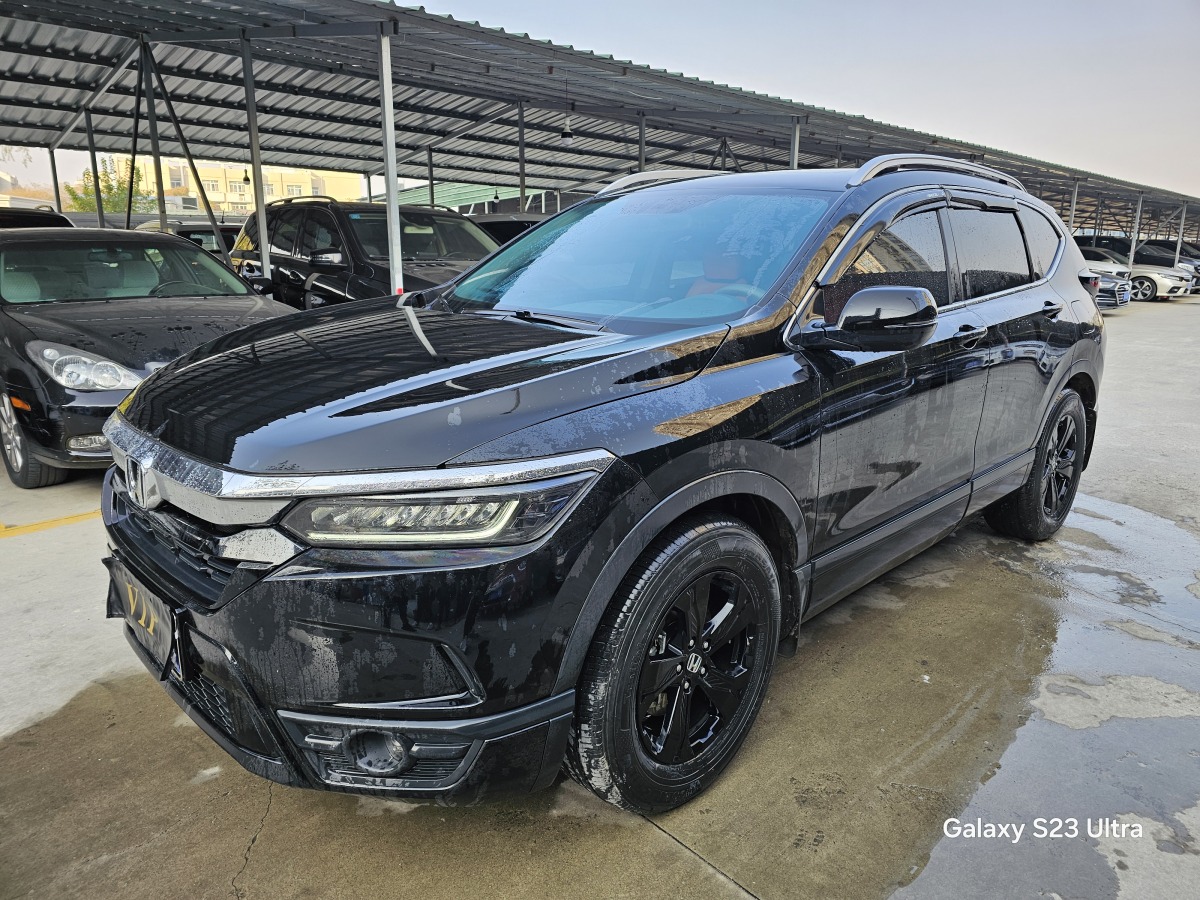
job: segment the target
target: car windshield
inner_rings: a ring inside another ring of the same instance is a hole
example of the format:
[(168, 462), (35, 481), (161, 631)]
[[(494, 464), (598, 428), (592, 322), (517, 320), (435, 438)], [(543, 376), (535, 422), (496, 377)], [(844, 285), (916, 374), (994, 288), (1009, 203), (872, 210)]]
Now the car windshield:
[(443, 299), (457, 312), (522, 311), (583, 319), (616, 330), (640, 333), (692, 324), (712, 324), (741, 318), (764, 297), (829, 205), (834, 194), (746, 186), (734, 190), (696, 181), (583, 202), (520, 238), (472, 272)]
[[(482, 259), (498, 248), (496, 242), (472, 222), (461, 217), (403, 210), (400, 214), (402, 255), (404, 260), (416, 261), (443, 260), (473, 261)], [(389, 245), (385, 210), (351, 211), (348, 217), (357, 238), (368, 257), (375, 259), (388, 259)]]
[(146, 297), (242, 296), (251, 293), (247, 285), (209, 254), (192, 244), (176, 240), (154, 241), (99, 237), (93, 240), (35, 241), (0, 244), (0, 300), (11, 305), (65, 301), (93, 301)]

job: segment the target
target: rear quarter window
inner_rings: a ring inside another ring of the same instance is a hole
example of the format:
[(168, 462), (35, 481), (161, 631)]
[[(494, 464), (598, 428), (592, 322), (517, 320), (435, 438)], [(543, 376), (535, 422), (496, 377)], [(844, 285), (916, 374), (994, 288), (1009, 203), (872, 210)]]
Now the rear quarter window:
[(1035, 280), (1046, 276), (1057, 254), (1062, 238), (1056, 227), (1042, 214), (1030, 208), (1022, 206), (1019, 212), (1019, 219), (1024, 232)]
[(1015, 215), (1011, 212), (970, 209), (952, 208), (949, 213), (963, 285), (963, 295), (966, 300), (1017, 288), (1032, 281), (1025, 243)]

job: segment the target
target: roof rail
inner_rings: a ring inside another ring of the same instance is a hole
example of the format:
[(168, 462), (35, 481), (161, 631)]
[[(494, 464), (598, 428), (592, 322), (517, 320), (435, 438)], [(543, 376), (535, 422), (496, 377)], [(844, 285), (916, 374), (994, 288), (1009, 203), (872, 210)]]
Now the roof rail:
[(725, 172), (715, 171), (680, 169), (668, 169), (639, 172), (627, 175), (617, 179), (599, 190), (596, 195), (612, 193), (640, 184), (645, 184), (656, 182), (684, 180), (726, 174)]
[(318, 200), (338, 202), (337, 198), (331, 196), (318, 194), (316, 195), (304, 195), (293, 197), (286, 197), (277, 199), (269, 202), (265, 205), (289, 204), (298, 201), (305, 201)]
[(1023, 191), (1024, 187), (1019, 180), (1002, 172), (977, 163), (931, 154), (890, 154), (873, 158), (858, 168), (846, 186), (855, 187), (882, 175), (894, 172), (908, 170), (945, 171), (961, 173), (999, 182)]

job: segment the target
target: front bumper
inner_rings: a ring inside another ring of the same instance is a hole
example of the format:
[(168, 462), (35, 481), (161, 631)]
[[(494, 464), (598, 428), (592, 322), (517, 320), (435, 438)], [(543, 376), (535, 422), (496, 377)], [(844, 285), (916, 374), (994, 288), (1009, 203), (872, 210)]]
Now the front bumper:
[(112, 464), (112, 453), (107, 449), (99, 451), (81, 451), (70, 449), (68, 443), (72, 438), (101, 435), (104, 424), (125, 392), (102, 392), (90, 393), (60, 391), (61, 397), (51, 396), (48, 400), (29, 387), (9, 386), (13, 396), (29, 406), (28, 410), (13, 404), (29, 454), (43, 464), (62, 469), (103, 469)]
[(68, 441), (74, 437), (100, 435), (105, 421), (112, 412), (112, 407), (88, 407), (84, 408), (60, 408), (31, 427), (28, 420), (23, 421), (23, 433), (28, 437), (27, 448), (31, 455), (40, 462), (55, 468), (76, 469), (103, 469), (112, 464), (112, 455), (109, 450), (95, 451), (79, 451), (68, 448)]
[[(133, 505), (116, 466), (106, 475), (102, 507), (112, 552), (108, 615), (121, 618), (138, 654), (195, 721), (246, 769), (280, 783), (341, 791), (469, 802), (491, 793), (532, 790), (552, 783), (561, 765), (574, 706), (573, 691), (555, 687), (569, 635), (593, 575), (577, 569), (601, 558), (584, 552), (608, 510), (640, 480), (624, 464), (610, 467), (556, 531), (526, 547), (414, 551), (343, 551), (308, 549), (292, 544), (271, 564), (222, 557), (223, 540), (274, 529), (211, 526), (165, 504), (151, 512)], [(123, 595), (130, 583), (160, 600), (162, 617), (180, 625), (170, 666), (140, 643)], [(412, 755), (412, 766), (390, 778), (366, 774), (352, 765), (350, 739), (363, 731), (397, 736)]]
[[(574, 707), (574, 690), (504, 713), (470, 719), (441, 721), (319, 716), (281, 711), (274, 717), (254, 709), (255, 697), (226, 651), (194, 632), (188, 633), (188, 651), (199, 655), (185, 681), (172, 672), (162, 679), (162, 667), (138, 641), (130, 624), (124, 625), (127, 641), (150, 672), (161, 679), (166, 692), (213, 741), (247, 771), (282, 785), (465, 804), (496, 794), (528, 792), (552, 785), (561, 766)], [(408, 741), (414, 764), (395, 778), (364, 777), (340, 748), (346, 738), (369, 731), (396, 734)], [(110, 595), (109, 616), (122, 617), (120, 598)]]

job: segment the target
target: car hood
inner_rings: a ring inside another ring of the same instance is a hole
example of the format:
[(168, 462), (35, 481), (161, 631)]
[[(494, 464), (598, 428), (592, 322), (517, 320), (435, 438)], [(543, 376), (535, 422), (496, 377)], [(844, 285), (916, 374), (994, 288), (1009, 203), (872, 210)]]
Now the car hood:
[(560, 415), (693, 377), (710, 360), (729, 329), (724, 324), (648, 337), (590, 332), (478, 315), (403, 309), (370, 301), (312, 311), (237, 333), (178, 360), (140, 385), (123, 411), (131, 425), (177, 449), (208, 462), (251, 473), (320, 473), (434, 467), (489, 440)]
[(1105, 262), (1088, 260), (1086, 263), (1086, 268), (1097, 273), (1112, 275), (1116, 275), (1120, 274), (1127, 278), (1129, 275), (1129, 267), (1115, 262)]
[(1172, 275), (1181, 278), (1189, 279), (1194, 276), (1191, 271), (1184, 269), (1167, 266), (1161, 266), (1142, 263), (1135, 263), (1132, 268), (1134, 275)]
[(142, 374), (154, 369), (211, 340), (238, 328), (291, 312), (290, 308), (257, 295), (240, 297), (114, 299), (107, 301), (62, 302), (4, 306), (4, 313), (30, 333), (32, 339), (57, 343), (102, 356)]

